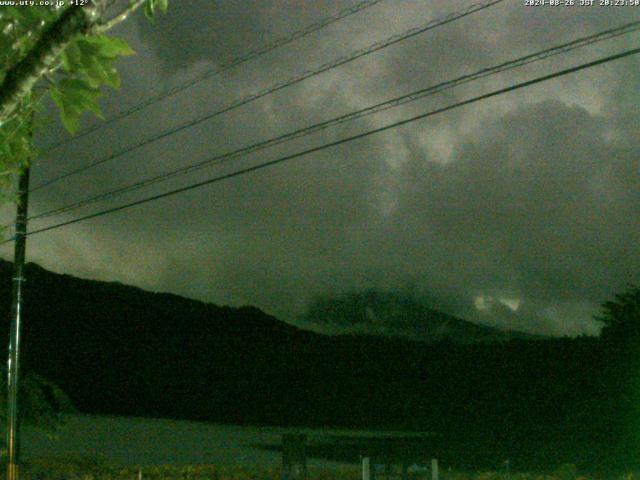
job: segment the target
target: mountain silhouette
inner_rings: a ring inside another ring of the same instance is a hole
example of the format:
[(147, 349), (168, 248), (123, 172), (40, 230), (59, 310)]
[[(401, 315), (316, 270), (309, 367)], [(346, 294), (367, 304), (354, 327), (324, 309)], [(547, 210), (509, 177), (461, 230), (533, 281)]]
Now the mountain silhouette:
[(535, 339), (544, 337), (511, 330), (507, 331), (494, 327), (473, 323), (442, 312), (427, 305), (415, 296), (394, 292), (371, 290), (352, 292), (333, 297), (319, 297), (312, 302), (307, 311), (299, 320), (300, 325), (318, 326), (338, 332), (345, 331), (383, 335), (391, 337), (407, 338), (427, 342), (450, 341), (458, 343), (490, 342), (505, 341), (518, 338), (523, 339)]
[[(580, 462), (599, 464), (607, 453), (623, 424), (608, 372), (606, 354), (596, 337), (547, 339), (510, 338), (500, 342), (454, 342), (458, 336), (495, 337), (495, 331), (395, 299), (374, 294), (367, 299), (355, 298), (365, 310), (353, 310), (381, 321), (419, 324), (427, 314), (434, 327), (451, 332), (431, 342), (367, 335), (326, 335), (297, 328), (252, 307), (223, 307), (164, 293), (154, 293), (122, 284), (87, 280), (50, 272), (34, 264), (27, 264), (21, 358), (23, 372), (34, 372), (59, 386), (81, 412), (201, 420), (232, 424), (376, 428), (428, 431), (439, 435), (429, 449), (473, 463), (476, 458), (520, 458), (522, 465), (549, 464), (580, 458)], [(0, 305), (4, 338), (8, 340), (12, 263), (0, 260)], [(414, 311), (403, 320), (404, 312)]]

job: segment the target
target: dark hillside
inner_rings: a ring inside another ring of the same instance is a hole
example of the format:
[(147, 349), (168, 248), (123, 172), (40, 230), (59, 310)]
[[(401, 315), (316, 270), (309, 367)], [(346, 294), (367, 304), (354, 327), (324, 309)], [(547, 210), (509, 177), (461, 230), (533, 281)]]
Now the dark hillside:
[[(238, 424), (342, 426), (430, 431), (438, 434), (438, 445), (460, 461), (477, 462), (479, 458), (512, 458), (512, 465), (552, 465), (569, 461), (581, 465), (599, 465), (617, 459), (632, 460), (620, 435), (626, 412), (609, 373), (625, 365), (609, 363), (597, 339), (514, 340), (488, 344), (425, 343), (368, 336), (326, 336), (297, 329), (251, 307), (236, 308), (220, 307), (167, 294), (152, 293), (120, 284), (90, 281), (52, 273), (29, 263), (23, 341), (23, 365), (60, 385), (83, 412), (197, 419)], [(0, 261), (0, 308), (6, 320), (9, 312), (11, 264)], [(8, 322), (4, 320), (4, 338), (8, 338)]]

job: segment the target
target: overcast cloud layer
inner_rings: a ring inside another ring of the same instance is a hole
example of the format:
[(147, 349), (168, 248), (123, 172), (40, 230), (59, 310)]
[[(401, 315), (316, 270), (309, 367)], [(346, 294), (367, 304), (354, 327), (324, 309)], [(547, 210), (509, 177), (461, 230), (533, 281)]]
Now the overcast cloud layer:
[[(640, 58), (635, 56), (466, 107), (254, 173), (112, 215), (32, 237), (29, 241), (29, 259), (57, 271), (163, 290), (221, 304), (252, 304), (289, 321), (296, 318), (313, 297), (367, 289), (411, 291), (452, 314), (501, 327), (553, 334), (596, 334), (598, 305), (640, 278), (639, 95)], [(509, 1), (371, 55), (141, 149), (131, 155), (32, 195), (34, 213), (149, 176), (556, 44), (640, 18), (640, 7), (527, 7), (522, 0)], [(59, 150), (33, 169), (34, 184), (232, 101), (411, 27), (471, 4), (467, 1), (386, 1), (247, 65), (220, 75)], [(173, 0), (169, 14), (152, 25), (142, 20), (130, 23), (117, 32), (130, 41), (139, 54), (121, 63), (123, 89), (107, 95), (103, 104), (108, 115), (288, 33), (353, 4), (346, 1), (246, 0)], [(478, 82), (225, 165), (198, 172), (145, 191), (155, 193), (336, 139), (514, 83), (640, 45), (635, 33)], [(63, 134), (56, 121), (42, 136), (43, 145)], [(140, 197), (140, 192), (83, 213)]]

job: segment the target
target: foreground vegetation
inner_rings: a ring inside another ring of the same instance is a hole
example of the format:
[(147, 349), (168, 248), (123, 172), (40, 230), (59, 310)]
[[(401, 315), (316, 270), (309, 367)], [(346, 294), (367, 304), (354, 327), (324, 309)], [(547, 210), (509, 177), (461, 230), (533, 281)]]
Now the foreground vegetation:
[[(133, 479), (166, 480), (280, 480), (280, 469), (241, 466), (193, 465), (174, 466), (170, 465), (135, 467), (117, 467), (95, 458), (83, 457), (66, 457), (34, 459), (24, 463), (21, 470), (21, 479), (26, 480), (129, 480)], [(616, 476), (595, 477), (579, 474), (573, 464), (565, 464), (550, 472), (544, 473), (514, 473), (490, 471), (470, 472), (444, 470), (440, 472), (440, 480), (589, 480), (597, 478), (614, 478), (622, 480), (635, 480), (639, 475), (630, 473)], [(309, 467), (307, 480), (358, 480), (363, 477), (358, 465), (346, 465), (334, 468)], [(409, 473), (409, 480), (430, 480), (431, 476), (429, 470)], [(381, 472), (375, 477), (379, 480), (401, 479), (400, 472), (397, 467), (391, 476)], [(5, 472), (1, 471), (0, 478), (5, 479)]]
[[(189, 465), (176, 466), (170, 465), (135, 467), (116, 467), (98, 459), (85, 457), (66, 457), (64, 458), (44, 458), (27, 461), (22, 464), (20, 476), (22, 480), (128, 480), (141, 478), (148, 480), (251, 480), (280, 480), (280, 468), (259, 468), (243, 466)], [(357, 480), (362, 477), (359, 471), (355, 466), (344, 466), (336, 469), (328, 470), (314, 468), (308, 468), (308, 480), (327, 480), (333, 478), (339, 478), (345, 480)], [(5, 479), (5, 471), (0, 471), (0, 478)]]

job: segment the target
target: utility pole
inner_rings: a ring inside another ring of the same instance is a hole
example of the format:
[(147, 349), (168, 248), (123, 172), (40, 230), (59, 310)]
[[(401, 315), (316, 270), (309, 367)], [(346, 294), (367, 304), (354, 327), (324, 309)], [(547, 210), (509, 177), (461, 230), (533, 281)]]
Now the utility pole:
[(17, 211), (15, 227), (13, 290), (9, 347), (7, 371), (7, 430), (6, 434), (7, 454), (7, 480), (18, 480), (19, 444), (18, 406), (19, 366), (19, 357), (20, 335), (22, 315), (23, 287), (25, 281), (24, 270), (26, 247), (27, 219), (29, 183), (29, 167), (27, 166), (20, 172), (17, 202)]

